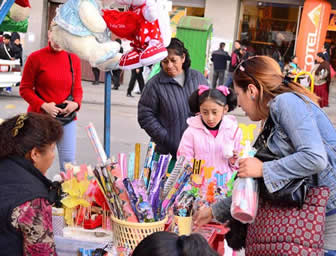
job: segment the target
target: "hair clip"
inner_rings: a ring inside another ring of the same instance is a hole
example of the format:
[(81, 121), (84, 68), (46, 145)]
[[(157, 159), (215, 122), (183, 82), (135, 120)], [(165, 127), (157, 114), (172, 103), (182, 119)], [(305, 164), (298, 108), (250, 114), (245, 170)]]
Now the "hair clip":
[(18, 135), (19, 131), (24, 125), (24, 120), (28, 119), (28, 118), (27, 114), (20, 114), (17, 119), (16, 122), (15, 126), (12, 131), (13, 138), (14, 137), (16, 137)]

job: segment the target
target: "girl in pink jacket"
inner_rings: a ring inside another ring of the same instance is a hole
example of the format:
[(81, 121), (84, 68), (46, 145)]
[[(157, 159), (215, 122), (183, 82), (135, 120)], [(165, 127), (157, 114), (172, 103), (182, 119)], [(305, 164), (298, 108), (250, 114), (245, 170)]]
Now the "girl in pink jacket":
[(237, 101), (236, 96), (232, 90), (224, 86), (219, 86), (215, 89), (211, 89), (204, 85), (200, 85), (198, 89), (189, 97), (189, 105), (192, 112), (197, 113), (201, 113), (193, 117), (188, 118), (187, 122), (189, 126), (186, 130), (183, 135), (177, 152), (177, 156), (185, 156), (188, 161), (194, 158), (200, 160), (205, 160), (205, 166), (215, 168), (212, 174), (218, 173), (226, 176), (224, 183), (231, 177), (234, 167), (233, 165), (241, 149), (241, 143), (242, 133), (235, 117), (231, 115), (226, 115), (237, 106)]

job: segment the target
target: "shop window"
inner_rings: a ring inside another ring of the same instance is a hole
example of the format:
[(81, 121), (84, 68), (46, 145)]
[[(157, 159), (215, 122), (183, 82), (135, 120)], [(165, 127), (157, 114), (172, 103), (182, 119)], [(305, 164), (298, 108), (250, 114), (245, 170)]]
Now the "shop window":
[(299, 11), (299, 6), (286, 4), (279, 4), (253, 1), (249, 0), (245, 0), (242, 4), (242, 19), (239, 28), (239, 39), (245, 44), (249, 44), (249, 46), (254, 48), (257, 55), (267, 55), (272, 56), (272, 54), (276, 49), (280, 52), (282, 61), (286, 61), (293, 55), (295, 43), (296, 33)]

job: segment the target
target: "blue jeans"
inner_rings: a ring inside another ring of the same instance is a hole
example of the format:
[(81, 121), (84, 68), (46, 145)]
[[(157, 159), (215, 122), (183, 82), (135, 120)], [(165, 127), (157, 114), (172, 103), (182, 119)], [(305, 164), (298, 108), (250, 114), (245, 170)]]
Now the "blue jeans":
[(327, 256), (336, 256), (336, 250), (326, 250), (324, 255)]
[(63, 125), (64, 131), (64, 133), (62, 138), (57, 144), (58, 153), (59, 157), (60, 169), (61, 171), (65, 171), (64, 166), (65, 163), (69, 162), (73, 163), (75, 162), (76, 146), (76, 130), (77, 124), (76, 126), (77, 121), (75, 120), (68, 124), (64, 126)]

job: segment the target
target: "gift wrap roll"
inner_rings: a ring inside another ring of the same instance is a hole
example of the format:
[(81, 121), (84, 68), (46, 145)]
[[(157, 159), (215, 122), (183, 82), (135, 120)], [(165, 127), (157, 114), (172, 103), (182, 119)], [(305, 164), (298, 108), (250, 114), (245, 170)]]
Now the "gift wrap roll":
[(179, 236), (184, 235), (190, 235), (192, 231), (192, 216), (185, 217), (174, 215), (174, 221), (175, 225), (178, 227), (178, 234)]

